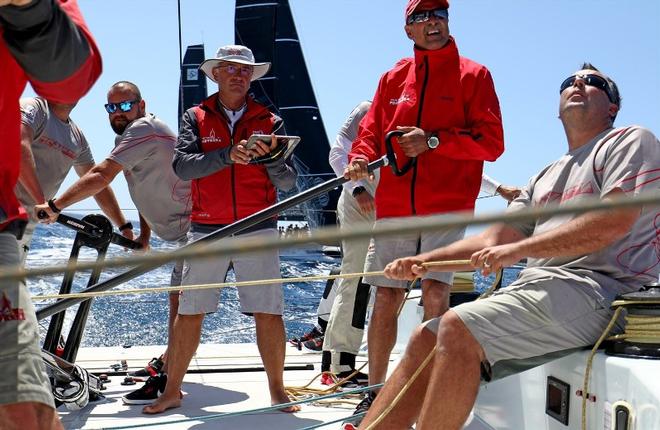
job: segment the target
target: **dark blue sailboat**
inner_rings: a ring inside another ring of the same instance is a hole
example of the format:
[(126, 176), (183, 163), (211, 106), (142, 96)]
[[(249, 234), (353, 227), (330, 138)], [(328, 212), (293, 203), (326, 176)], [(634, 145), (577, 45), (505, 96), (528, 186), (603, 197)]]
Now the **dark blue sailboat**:
[(198, 68), (205, 58), (204, 48), (204, 44), (197, 44), (188, 46), (181, 65), (181, 72), (179, 92), (178, 114), (179, 124), (184, 111), (189, 108), (202, 102), (207, 96), (207, 87), (206, 76)]

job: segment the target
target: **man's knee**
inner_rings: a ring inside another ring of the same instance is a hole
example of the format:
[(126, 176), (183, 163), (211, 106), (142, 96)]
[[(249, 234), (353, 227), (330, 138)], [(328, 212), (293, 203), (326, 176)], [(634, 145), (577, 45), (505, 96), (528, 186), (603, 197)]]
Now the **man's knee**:
[(428, 279), (423, 281), (422, 286), (422, 294), (424, 314), (422, 319), (425, 321), (439, 316), (446, 312), (449, 308), (449, 296), (451, 287), (447, 284), (434, 280)]
[(481, 359), (484, 355), (481, 347), (477, 340), (456, 313), (450, 310), (443, 315), (440, 320), (437, 335), (437, 341), (438, 349), (447, 353), (468, 354), (473, 354)]
[(261, 313), (254, 313), (253, 316), (257, 324), (262, 323), (270, 324), (273, 323), (283, 322), (283, 320), (282, 315), (277, 314)]
[(206, 314), (177, 314), (175, 325), (175, 328), (181, 329), (185, 330), (190, 328), (199, 327), (201, 328), (205, 315)]
[(5, 430), (58, 430), (63, 428), (60, 422), (56, 412), (52, 407), (38, 402), (24, 402), (7, 405), (0, 405), (0, 429)]
[(405, 290), (399, 288), (377, 287), (376, 298), (376, 305), (392, 307), (398, 307), (399, 302), (402, 300), (405, 294)]
[(425, 324), (421, 324), (416, 327), (412, 333), (409, 341), (407, 351), (413, 353), (422, 352), (426, 351), (430, 351), (436, 344), (437, 338), (436, 334), (427, 328)]

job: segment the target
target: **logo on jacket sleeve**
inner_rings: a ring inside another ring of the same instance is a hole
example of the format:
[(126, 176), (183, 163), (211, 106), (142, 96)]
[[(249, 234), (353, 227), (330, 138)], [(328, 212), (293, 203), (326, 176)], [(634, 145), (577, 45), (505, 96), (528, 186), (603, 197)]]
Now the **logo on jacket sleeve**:
[(211, 129), (209, 136), (205, 136), (201, 138), (202, 143), (220, 143), (222, 142), (222, 138), (218, 137), (216, 137), (215, 130)]
[(6, 321), (25, 320), (24, 310), (20, 308), (12, 308), (12, 304), (11, 302), (4, 292), (0, 301), (0, 322)]

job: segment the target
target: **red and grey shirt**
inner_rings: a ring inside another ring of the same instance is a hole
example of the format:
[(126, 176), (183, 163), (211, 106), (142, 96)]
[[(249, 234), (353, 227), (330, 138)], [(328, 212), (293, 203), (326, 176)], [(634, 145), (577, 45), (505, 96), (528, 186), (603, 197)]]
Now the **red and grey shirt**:
[[(389, 168), (381, 169), (380, 181), (376, 194), (377, 218), (426, 215), (458, 211), (473, 210), (481, 182), (483, 161), (495, 161), (504, 150), (502, 121), (499, 105), (490, 73), (485, 67), (459, 55), (453, 37), (444, 48), (436, 50), (423, 50), (415, 48), (415, 57), (403, 59), (381, 77), (371, 108), (360, 124), (360, 132), (353, 144), (349, 159), (362, 158), (372, 162), (385, 154), (385, 135), (399, 126), (416, 126), (427, 132), (435, 132), (439, 136), (440, 146), (418, 155), (415, 167), (402, 176), (396, 177)], [(404, 165), (408, 160), (394, 140), (393, 145), (399, 165)]]
[(19, 98), (29, 80), (36, 93), (48, 100), (63, 103), (75, 103), (85, 94), (100, 75), (102, 67), (100, 54), (83, 20), (75, 0), (54, 2), (43, 0), (36, 0), (25, 7), (7, 6), (0, 8), (0, 101), (0, 143), (2, 150), (0, 161), (0, 230), (4, 230), (8, 224), (17, 219), (27, 219), (27, 215), (14, 194), (14, 189), (19, 175), (20, 147), (20, 120)]
[(191, 180), (192, 198), (192, 210), (191, 219), (192, 223), (224, 225), (231, 224), (276, 203), (276, 188), (287, 191), (294, 187), (297, 174), (294, 168), (283, 159), (264, 165), (247, 165), (235, 164), (230, 160), (229, 153), (232, 146), (254, 134), (265, 134), (276, 133), (282, 125), (282, 120), (265, 107), (249, 98), (243, 115), (235, 123), (231, 132), (227, 116), (219, 106), (217, 92), (197, 106), (190, 108), (184, 113), (176, 146), (173, 164), (175, 172), (181, 179)]

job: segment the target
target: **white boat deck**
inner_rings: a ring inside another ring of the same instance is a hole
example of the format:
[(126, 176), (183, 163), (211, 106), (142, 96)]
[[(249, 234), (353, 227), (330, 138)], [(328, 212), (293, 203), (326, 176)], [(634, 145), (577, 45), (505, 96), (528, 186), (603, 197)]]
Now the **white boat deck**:
[[(62, 405), (58, 411), (66, 429), (104, 429), (117, 427), (126, 428), (185, 429), (209, 429), (226, 428), (249, 429), (301, 429), (346, 417), (352, 414), (353, 405), (327, 407), (304, 405), (299, 413), (291, 414), (275, 411), (208, 420), (197, 418), (215, 414), (243, 411), (270, 406), (265, 372), (261, 370), (261, 361), (255, 344), (232, 344), (214, 345), (200, 345), (188, 371), (203, 373), (188, 373), (184, 381), (183, 390), (185, 394), (181, 407), (156, 416), (142, 415), (140, 405), (127, 406), (122, 403), (121, 397), (142, 385), (122, 386), (123, 376), (110, 376), (110, 382), (106, 384), (105, 399), (98, 402), (92, 402), (82, 410), (70, 412)], [(78, 355), (77, 363), (91, 372), (111, 372), (110, 366), (125, 359), (130, 370), (142, 367), (153, 357), (159, 355), (164, 349), (163, 345), (125, 348), (82, 348)], [(305, 370), (284, 370), (285, 386), (304, 386), (320, 372), (321, 355), (301, 352), (292, 346), (288, 346), (285, 366)], [(330, 424), (319, 428), (339, 428), (339, 424)], [(326, 389), (317, 380), (312, 387)]]

